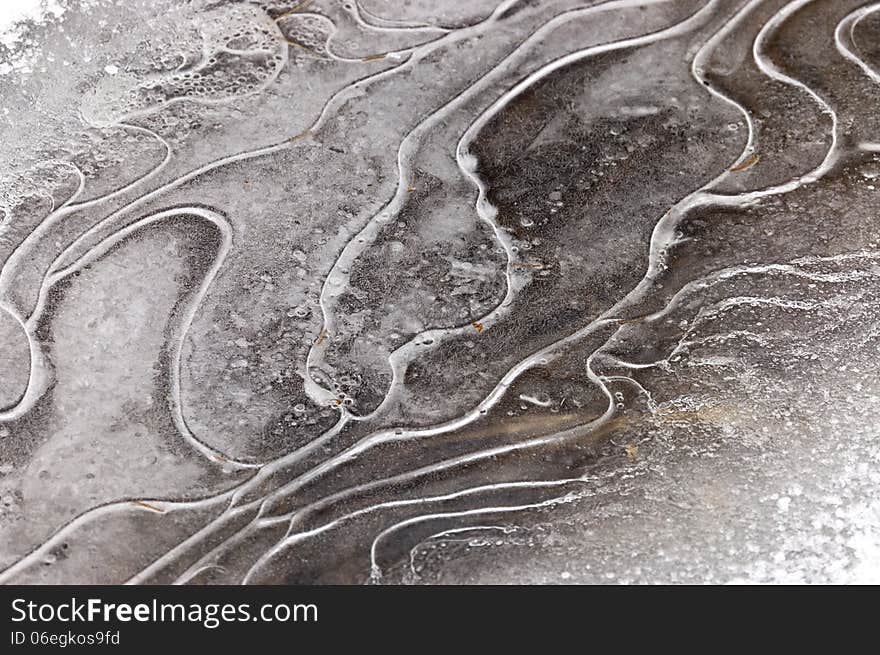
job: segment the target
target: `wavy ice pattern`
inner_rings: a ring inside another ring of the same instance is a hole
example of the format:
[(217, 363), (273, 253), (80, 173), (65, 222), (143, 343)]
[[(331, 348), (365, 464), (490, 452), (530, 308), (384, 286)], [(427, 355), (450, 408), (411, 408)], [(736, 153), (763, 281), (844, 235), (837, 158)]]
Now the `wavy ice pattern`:
[(17, 26), (20, 42), (0, 44), (3, 157), (0, 238), (0, 574), (6, 583), (249, 583), (509, 581), (877, 581), (880, 552), (880, 377), (876, 373), (880, 224), (876, 212), (880, 171), (880, 4), (846, 0), (491, 0), (474, 2), (353, 0), (162, 2), (131, 6), (71, 2), (62, 15)]

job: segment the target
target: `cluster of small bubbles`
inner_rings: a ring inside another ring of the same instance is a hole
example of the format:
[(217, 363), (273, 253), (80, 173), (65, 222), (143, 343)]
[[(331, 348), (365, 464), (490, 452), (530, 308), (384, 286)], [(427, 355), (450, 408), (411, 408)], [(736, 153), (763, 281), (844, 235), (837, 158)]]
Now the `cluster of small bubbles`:
[[(277, 45), (277, 38), (268, 27), (264, 12), (252, 5), (237, 4), (222, 6), (203, 15), (199, 27), (207, 51), (214, 52), (222, 48), (248, 50), (273, 50)], [(244, 47), (236, 48), (229, 44), (239, 44)]]
[(214, 101), (226, 99), (253, 92), (267, 83), (273, 78), (281, 64), (281, 57), (276, 54), (259, 53), (253, 56), (245, 58), (233, 53), (219, 52), (206, 61), (204, 66), (194, 71), (176, 74), (159, 87), (153, 87), (155, 91), (160, 89), (166, 101), (177, 98), (201, 99)]
[(278, 26), (282, 33), (287, 40), (306, 49), (315, 55), (322, 57), (329, 57), (328, 42), (332, 35), (335, 28), (334, 24), (326, 17), (314, 14), (293, 14), (278, 20)]
[(178, 53), (155, 56), (147, 64), (127, 67), (114, 75), (108, 75), (101, 79), (93, 95), (84, 100), (83, 112), (95, 124), (113, 124), (133, 115), (153, 112), (165, 108), (175, 101), (185, 99), (207, 102), (224, 101), (254, 93), (270, 83), (284, 66), (284, 40), (258, 8), (252, 5), (231, 5), (217, 8), (189, 19), (184, 26), (174, 26), (174, 33), (184, 38), (183, 42), (173, 42)]
[(340, 387), (349, 388), (359, 386), (360, 382), (359, 378), (357, 376), (349, 375), (338, 376), (337, 380)]
[(287, 316), (291, 318), (302, 319), (308, 318), (311, 315), (312, 311), (309, 307), (304, 305), (300, 305), (292, 309), (287, 312)]

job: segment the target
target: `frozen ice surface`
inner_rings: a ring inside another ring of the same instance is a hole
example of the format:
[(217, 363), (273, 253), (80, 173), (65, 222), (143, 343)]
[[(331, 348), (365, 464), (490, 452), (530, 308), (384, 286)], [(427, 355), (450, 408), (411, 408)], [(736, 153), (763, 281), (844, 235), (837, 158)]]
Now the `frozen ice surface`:
[(0, 7), (0, 12), (0, 395), (0, 581), (21, 583), (152, 582), (226, 583), (699, 582), (880, 582), (880, 218), (880, 5), (858, 0), (300, 0), (253, 2), (242, 0), (61, 0)]

